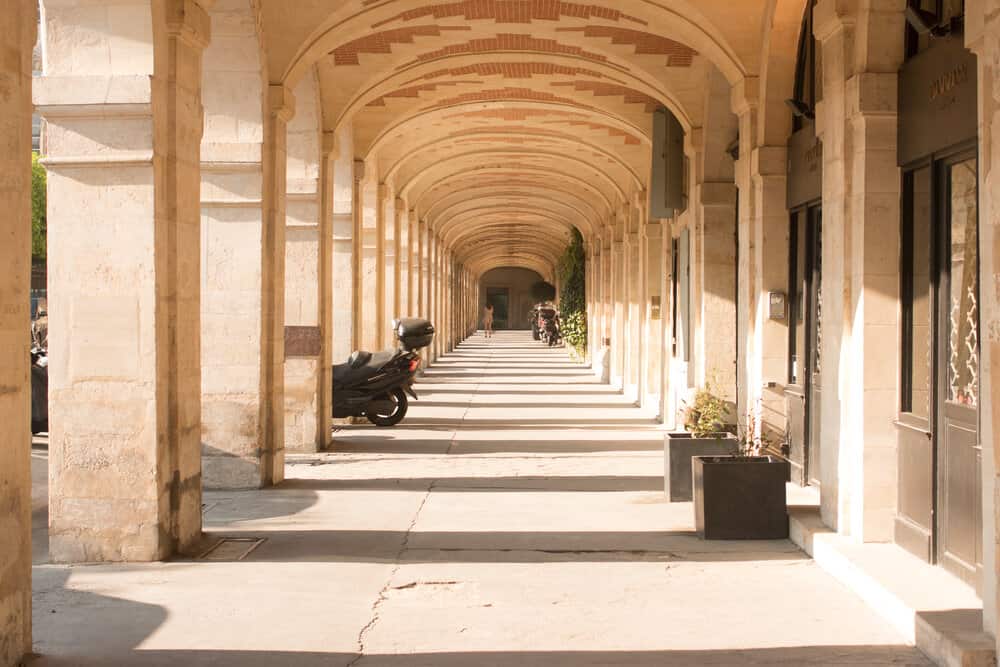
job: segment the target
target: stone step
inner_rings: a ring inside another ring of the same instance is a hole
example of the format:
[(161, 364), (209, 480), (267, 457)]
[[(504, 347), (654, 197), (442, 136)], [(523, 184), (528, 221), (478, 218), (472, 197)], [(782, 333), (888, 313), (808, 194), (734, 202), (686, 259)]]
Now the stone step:
[(982, 630), (982, 603), (970, 587), (941, 569), (925, 563), (893, 544), (857, 544), (833, 532), (822, 523), (818, 507), (790, 508), (790, 539), (814, 559), (817, 564), (861, 597), (900, 632), (907, 643), (914, 645), (941, 667), (994, 667), (996, 663), (996, 642)]

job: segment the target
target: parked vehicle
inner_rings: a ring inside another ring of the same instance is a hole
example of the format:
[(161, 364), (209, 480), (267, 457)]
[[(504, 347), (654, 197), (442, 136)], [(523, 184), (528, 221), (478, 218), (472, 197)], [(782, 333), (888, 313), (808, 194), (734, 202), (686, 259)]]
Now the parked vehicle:
[(33, 345), (30, 352), (31, 364), (30, 370), (31, 382), (31, 423), (32, 435), (48, 431), (48, 361), (47, 350), (37, 345)]
[(547, 307), (539, 307), (538, 326), (540, 334), (540, 338), (544, 344), (551, 347), (560, 344), (562, 339), (560, 330), (558, 313), (555, 308)]
[(347, 362), (333, 367), (333, 418), (365, 417), (373, 424), (380, 427), (396, 426), (406, 415), (408, 408), (408, 397), (418, 398), (412, 387), (421, 359), (416, 350), (429, 345), (436, 330), (429, 321), (421, 319), (402, 319), (393, 321), (393, 332), (398, 344), (396, 349), (373, 354), (365, 351), (354, 351)]

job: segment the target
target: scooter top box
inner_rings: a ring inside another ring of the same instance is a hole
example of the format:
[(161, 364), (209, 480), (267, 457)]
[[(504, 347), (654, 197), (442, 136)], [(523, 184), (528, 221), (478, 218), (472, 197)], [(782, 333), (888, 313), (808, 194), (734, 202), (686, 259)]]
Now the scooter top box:
[(409, 350), (413, 350), (428, 346), (431, 342), (435, 333), (435, 329), (432, 323), (426, 319), (412, 318), (404, 318), (397, 321), (394, 328), (394, 332), (403, 347)]

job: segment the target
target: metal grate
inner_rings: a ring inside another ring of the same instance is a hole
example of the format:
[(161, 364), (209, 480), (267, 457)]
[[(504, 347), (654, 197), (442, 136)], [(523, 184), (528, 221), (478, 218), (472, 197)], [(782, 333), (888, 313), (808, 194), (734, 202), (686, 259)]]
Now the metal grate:
[(266, 540), (263, 538), (247, 537), (245, 538), (223, 538), (199, 556), (198, 560), (215, 561), (239, 561), (244, 559)]

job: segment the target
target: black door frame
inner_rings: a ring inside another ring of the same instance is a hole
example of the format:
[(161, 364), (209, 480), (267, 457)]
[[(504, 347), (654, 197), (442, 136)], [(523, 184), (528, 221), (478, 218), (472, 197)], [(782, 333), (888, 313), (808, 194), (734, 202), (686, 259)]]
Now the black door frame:
[[(822, 200), (817, 199), (789, 210), (789, 295), (788, 322), (789, 348), (787, 376), (790, 380), (793, 376), (794, 356), (801, 360), (795, 376), (796, 382), (786, 385), (786, 396), (793, 401), (802, 402), (801, 461), (791, 461), (796, 467), (801, 466), (799, 481), (804, 485), (819, 485), (818, 417), (819, 413), (816, 363), (819, 358), (819, 312), (821, 276)], [(796, 349), (795, 330), (800, 309), (804, 312), (803, 325), (805, 334), (803, 340), (804, 350)], [(798, 267), (798, 250), (800, 229), (805, 233), (803, 257), (804, 267)], [(803, 286), (801, 302), (799, 302), (799, 286)], [(804, 216), (804, 223), (799, 227), (800, 216)], [(795, 455), (789, 451), (785, 453), (790, 459)]]
[[(948, 337), (950, 329), (950, 283), (951, 205), (949, 174), (950, 167), (972, 159), (976, 159), (976, 171), (979, 172), (978, 139), (973, 139), (909, 163), (900, 169), (904, 186), (910, 174), (926, 168), (930, 173), (931, 251), (931, 354), (930, 407), (926, 421), (901, 410), (898, 424), (904, 428), (918, 431), (925, 428), (931, 451), (929, 550), (918, 549), (916, 554), (928, 558), (930, 562), (941, 565), (979, 590), (981, 579), (981, 563), (963, 563), (965, 572), (954, 559), (945, 557), (942, 538), (947, 518), (943, 513), (945, 488), (941, 475), (948, 469), (942, 442), (947, 392)], [(914, 204), (907, 196), (912, 194), (907, 187), (902, 187), (901, 261), (903, 266), (912, 267), (912, 249), (908, 244)], [(902, 325), (901, 351), (911, 350), (913, 322), (904, 319)], [(910, 376), (903, 374), (900, 394), (907, 397), (912, 390)], [(901, 271), (901, 299), (906, 295), (909, 277)], [(981, 438), (981, 405), (977, 405), (976, 425), (977, 438)], [(977, 302), (981, 303), (981, 284), (977, 278)], [(979, 535), (982, 531), (981, 504), (976, 504), (980, 511)], [(981, 250), (977, 233), (977, 265)], [(977, 336), (981, 336), (981, 318), (977, 323)], [(977, 219), (977, 230), (982, 220)]]

